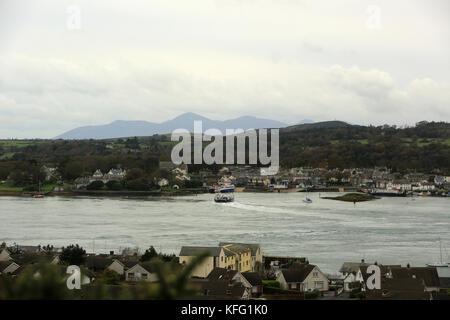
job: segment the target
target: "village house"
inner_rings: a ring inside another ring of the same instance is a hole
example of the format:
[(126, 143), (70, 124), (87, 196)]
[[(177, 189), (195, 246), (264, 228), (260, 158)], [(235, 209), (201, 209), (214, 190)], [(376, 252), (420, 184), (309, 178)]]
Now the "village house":
[(202, 264), (196, 267), (193, 271), (191, 275), (192, 277), (206, 278), (211, 272), (215, 267), (227, 268), (228, 266), (225, 259), (227, 257), (225, 253), (224, 248), (220, 247), (208, 247), (186, 246), (182, 246), (179, 256), (179, 263), (183, 265), (188, 264), (196, 257), (200, 254), (204, 252), (208, 252), (208, 257), (204, 260)]
[(191, 279), (190, 282), (193, 285), (197, 286), (200, 290), (200, 297), (208, 297), (205, 299), (211, 299), (242, 300), (248, 300), (251, 296), (249, 289), (242, 285), (241, 283), (235, 282), (234, 283), (227, 280), (218, 280), (198, 279)]
[(306, 292), (315, 290), (322, 291), (328, 291), (329, 287), (327, 276), (315, 265), (309, 264), (297, 264), (288, 269), (283, 269), (278, 272), (276, 279), (280, 283), (280, 287), (286, 290), (297, 290), (301, 292)]
[(406, 191), (411, 191), (412, 189), (412, 183), (406, 180), (395, 180), (387, 184), (387, 189), (394, 189)]
[(133, 267), (125, 271), (125, 281), (130, 282), (135, 282), (143, 280), (144, 281), (150, 282), (154, 282), (158, 281), (158, 279), (156, 275), (152, 270), (150, 263), (144, 262), (143, 262), (135, 264)]
[(248, 293), (249, 293), (251, 297), (258, 297), (262, 295), (263, 291), (263, 287), (262, 278), (259, 273), (253, 272), (245, 272), (241, 273), (237, 271), (223, 268), (214, 268), (211, 272), (206, 279), (210, 281), (225, 280), (231, 283), (241, 283), (244, 287), (248, 289)]
[(227, 247), (232, 249), (234, 245), (235, 246), (237, 247), (239, 246), (245, 249), (246, 248), (250, 249), (251, 255), (251, 272), (258, 272), (263, 270), (263, 254), (261, 246), (258, 244), (233, 243), (227, 242), (221, 242), (220, 241), (219, 246), (223, 247)]
[[(139, 262), (125, 271), (125, 282), (136, 282), (140, 281), (153, 282), (158, 282), (158, 277), (153, 268), (152, 262), (147, 261), (145, 262)], [(169, 269), (174, 273), (181, 271), (182, 266), (176, 263), (167, 262), (163, 263), (170, 268)]]
[(250, 272), (255, 271), (255, 267), (262, 265), (262, 251), (259, 245), (252, 244), (232, 243), (220, 243), (218, 247), (206, 247), (184, 246), (181, 249), (179, 256), (179, 263), (184, 265), (188, 263), (202, 252), (208, 252), (209, 256), (201, 265), (196, 268), (192, 274), (195, 277), (205, 278), (214, 268), (218, 267), (233, 270), (240, 272)]
[(184, 172), (184, 174), (187, 174), (188, 172), (188, 168), (186, 164), (182, 164), (178, 165), (175, 164), (171, 161), (160, 161), (159, 164), (159, 169), (167, 171), (171, 171), (177, 168), (178, 168)]
[(435, 185), (433, 183), (425, 182), (420, 182), (413, 186), (412, 189), (414, 191), (432, 191), (436, 189)]
[(430, 293), (425, 292), (425, 287), (423, 283), (420, 279), (406, 278), (399, 279), (387, 278), (381, 278), (381, 289), (367, 290), (365, 293), (365, 298), (368, 300), (430, 300)]
[(3, 261), (7, 261), (12, 260), (10, 252), (9, 253), (8, 249), (4, 248), (0, 250), (0, 262)]
[(10, 261), (0, 261), (0, 275), (5, 274), (11, 274), (21, 267), (18, 264), (12, 260), (8, 260)]
[(260, 274), (256, 272), (244, 272), (234, 277), (234, 281), (242, 283), (243, 286), (249, 289), (251, 296), (256, 298), (261, 296), (263, 293), (263, 285), (262, 278)]
[[(252, 253), (250, 247), (242, 244), (224, 244), (219, 246), (223, 247), (226, 257), (225, 263), (227, 267), (234, 270), (238, 270), (240, 272), (252, 271)], [(231, 261), (228, 259), (232, 259)]]
[(44, 171), (45, 177), (45, 181), (49, 181), (54, 180), (56, 181), (60, 179), (60, 175), (58, 173), (57, 168), (52, 167), (48, 167), (44, 165), (42, 168), (43, 173)]
[(425, 287), (425, 291), (430, 292), (435, 292), (439, 291), (440, 286), (440, 282), (438, 273), (435, 267), (410, 267), (408, 263), (407, 267), (390, 267), (387, 277), (393, 279), (419, 279), (423, 282)]

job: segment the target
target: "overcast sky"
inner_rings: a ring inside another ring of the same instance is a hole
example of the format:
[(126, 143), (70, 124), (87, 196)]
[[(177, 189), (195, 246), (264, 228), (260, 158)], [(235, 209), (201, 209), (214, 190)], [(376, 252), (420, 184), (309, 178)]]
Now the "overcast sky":
[(101, 0), (74, 1), (54, 0), (0, 0), (0, 138), (29, 137), (49, 138), (78, 126), (108, 123), (115, 120), (144, 120), (162, 122), (185, 112), (194, 112), (213, 119), (226, 119), (248, 115), (295, 123), (305, 118), (317, 121), (337, 119), (359, 124), (412, 124), (421, 120), (450, 121), (450, 0), (325, 1), (310, 0)]

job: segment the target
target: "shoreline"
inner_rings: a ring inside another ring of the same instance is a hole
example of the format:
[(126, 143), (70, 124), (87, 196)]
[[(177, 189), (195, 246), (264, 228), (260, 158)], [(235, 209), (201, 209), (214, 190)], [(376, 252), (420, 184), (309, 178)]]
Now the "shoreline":
[(181, 196), (194, 195), (206, 193), (208, 192), (202, 188), (200, 189), (186, 189), (174, 191), (162, 191), (158, 190), (148, 191), (117, 191), (95, 190), (76, 190), (57, 192), (34, 192), (12, 191), (0, 191), (0, 197), (4, 196), (25, 197), (32, 197), (40, 194), (51, 197), (56, 196), (102, 196), (106, 197), (113, 196), (121, 197), (134, 196), (138, 197), (147, 196), (161, 197), (168, 196)]

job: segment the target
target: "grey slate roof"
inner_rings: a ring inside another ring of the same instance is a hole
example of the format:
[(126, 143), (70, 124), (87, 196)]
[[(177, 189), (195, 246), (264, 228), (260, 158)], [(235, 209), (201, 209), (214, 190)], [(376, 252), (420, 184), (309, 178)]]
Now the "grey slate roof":
[(450, 289), (450, 277), (443, 277), (439, 278), (440, 282), (440, 288)]
[(397, 268), (393, 267), (395, 268), (391, 268), (392, 276), (395, 279), (402, 279), (411, 278), (422, 279), (427, 287), (439, 287), (440, 283), (438, 275), (436, 268), (432, 267), (411, 267), (409, 268), (405, 267)]
[(369, 300), (425, 300), (431, 299), (429, 293), (424, 292), (424, 285), (422, 279), (407, 278), (399, 279), (381, 278), (381, 290), (366, 290), (366, 298)]
[(359, 268), (362, 266), (369, 266), (370, 264), (370, 263), (352, 262), (344, 262), (339, 271), (339, 272), (343, 273), (347, 273), (358, 272)]
[(221, 247), (207, 247), (187, 246), (183, 246), (181, 249), (179, 256), (196, 256), (204, 252), (208, 252), (210, 256), (219, 256), (222, 249)]
[(217, 280), (222, 279), (230, 280), (236, 275), (237, 271), (223, 268), (219, 268), (217, 267), (213, 269), (207, 277), (208, 280)]
[(263, 285), (262, 280), (262, 278), (259, 273), (255, 272), (245, 272), (240, 274), (253, 286), (258, 286)]
[(298, 283), (303, 282), (310, 273), (315, 267), (315, 265), (308, 264), (304, 264), (302, 267), (298, 267), (281, 271), (283, 274), (284, 278), (288, 283), (293, 282)]
[(0, 273), (4, 271), (2, 270), (5, 270), (8, 266), (12, 264), (14, 262), (11, 260), (9, 261), (0, 261)]

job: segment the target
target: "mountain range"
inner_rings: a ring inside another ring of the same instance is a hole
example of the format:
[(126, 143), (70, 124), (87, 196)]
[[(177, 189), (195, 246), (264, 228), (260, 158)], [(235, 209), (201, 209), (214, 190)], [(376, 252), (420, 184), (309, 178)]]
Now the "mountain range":
[[(225, 134), (225, 129), (235, 129), (239, 128), (244, 129), (279, 128), (283, 128), (289, 125), (279, 121), (259, 118), (251, 116), (244, 116), (237, 118), (223, 121), (217, 120), (212, 120), (194, 113), (189, 112), (167, 121), (159, 123), (144, 121), (130, 121), (118, 120), (106, 125), (95, 125), (79, 127), (66, 132), (53, 139), (105, 139), (140, 136), (151, 136), (155, 134), (167, 134), (172, 132), (177, 129), (186, 129), (193, 133), (194, 120), (202, 120), (203, 132), (213, 128), (221, 130)], [(298, 124), (310, 123), (314, 122), (306, 119), (299, 122)]]

